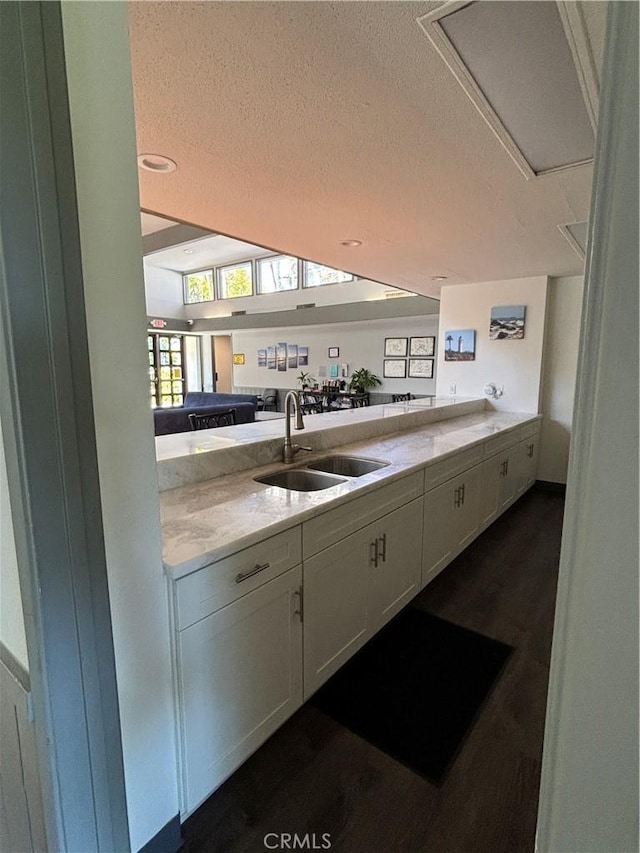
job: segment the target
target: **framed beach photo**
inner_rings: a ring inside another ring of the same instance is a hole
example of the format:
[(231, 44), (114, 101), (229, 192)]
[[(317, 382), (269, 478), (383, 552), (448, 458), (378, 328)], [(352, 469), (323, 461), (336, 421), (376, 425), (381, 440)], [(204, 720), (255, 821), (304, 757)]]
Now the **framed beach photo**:
[(411, 337), (409, 347), (409, 357), (433, 357), (435, 354), (435, 336), (425, 336), (421, 337)]
[(402, 338), (385, 338), (384, 354), (385, 358), (407, 358), (408, 339), (404, 337)]
[(468, 330), (452, 330), (444, 332), (444, 361), (468, 361), (475, 360), (475, 330)]
[(385, 359), (383, 362), (383, 378), (406, 378), (406, 360), (402, 359)]
[(491, 308), (491, 314), (489, 334), (489, 340), (504, 340), (523, 339), (525, 332), (526, 306), (519, 305), (515, 306), (499, 306)]
[(410, 358), (408, 362), (408, 376), (411, 378), (418, 378), (429, 379), (433, 378), (434, 370), (434, 359), (418, 358), (412, 359)]
[(267, 367), (267, 348), (257, 349), (258, 363), (258, 367)]

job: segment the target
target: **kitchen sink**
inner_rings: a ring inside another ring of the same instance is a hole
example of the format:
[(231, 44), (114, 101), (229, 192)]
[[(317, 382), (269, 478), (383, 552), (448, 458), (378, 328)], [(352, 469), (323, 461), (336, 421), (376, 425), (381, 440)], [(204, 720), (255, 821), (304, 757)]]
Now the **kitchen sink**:
[(343, 478), (310, 470), (296, 468), (278, 471), (271, 474), (253, 478), (257, 482), (290, 490), (307, 492), (323, 490), (347, 481)]
[(329, 456), (308, 464), (307, 468), (319, 471), (349, 477), (358, 477), (372, 472), (389, 465), (391, 463), (375, 460), (343, 455)]

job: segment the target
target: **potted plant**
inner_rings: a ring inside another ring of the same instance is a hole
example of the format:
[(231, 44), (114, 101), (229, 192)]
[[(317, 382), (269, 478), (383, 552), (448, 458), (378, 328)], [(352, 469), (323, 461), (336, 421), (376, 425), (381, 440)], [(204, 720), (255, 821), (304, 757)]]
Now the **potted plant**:
[(381, 385), (382, 383), (379, 377), (365, 368), (361, 368), (353, 372), (349, 382), (349, 390), (359, 393), (366, 393), (372, 388)]
[(303, 390), (312, 387), (316, 381), (310, 372), (301, 371), (297, 378), (297, 382)]

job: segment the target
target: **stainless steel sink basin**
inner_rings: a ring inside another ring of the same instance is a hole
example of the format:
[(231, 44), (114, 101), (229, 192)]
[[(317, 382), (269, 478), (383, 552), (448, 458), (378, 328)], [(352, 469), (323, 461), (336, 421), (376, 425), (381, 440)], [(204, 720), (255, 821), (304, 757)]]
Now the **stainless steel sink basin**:
[(332, 455), (308, 464), (307, 468), (315, 470), (348, 477), (358, 477), (387, 466), (391, 463), (364, 458), (342, 455)]
[(290, 490), (307, 492), (321, 490), (346, 482), (343, 478), (304, 469), (296, 469), (281, 470), (264, 476), (254, 478), (257, 482)]

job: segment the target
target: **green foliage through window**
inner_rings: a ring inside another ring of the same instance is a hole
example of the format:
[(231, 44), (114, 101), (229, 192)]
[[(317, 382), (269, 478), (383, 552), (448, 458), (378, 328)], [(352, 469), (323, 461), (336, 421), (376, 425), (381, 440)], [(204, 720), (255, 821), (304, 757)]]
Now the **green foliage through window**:
[(185, 301), (187, 304), (214, 300), (213, 270), (206, 270), (200, 272), (190, 273), (183, 276), (185, 292)]

